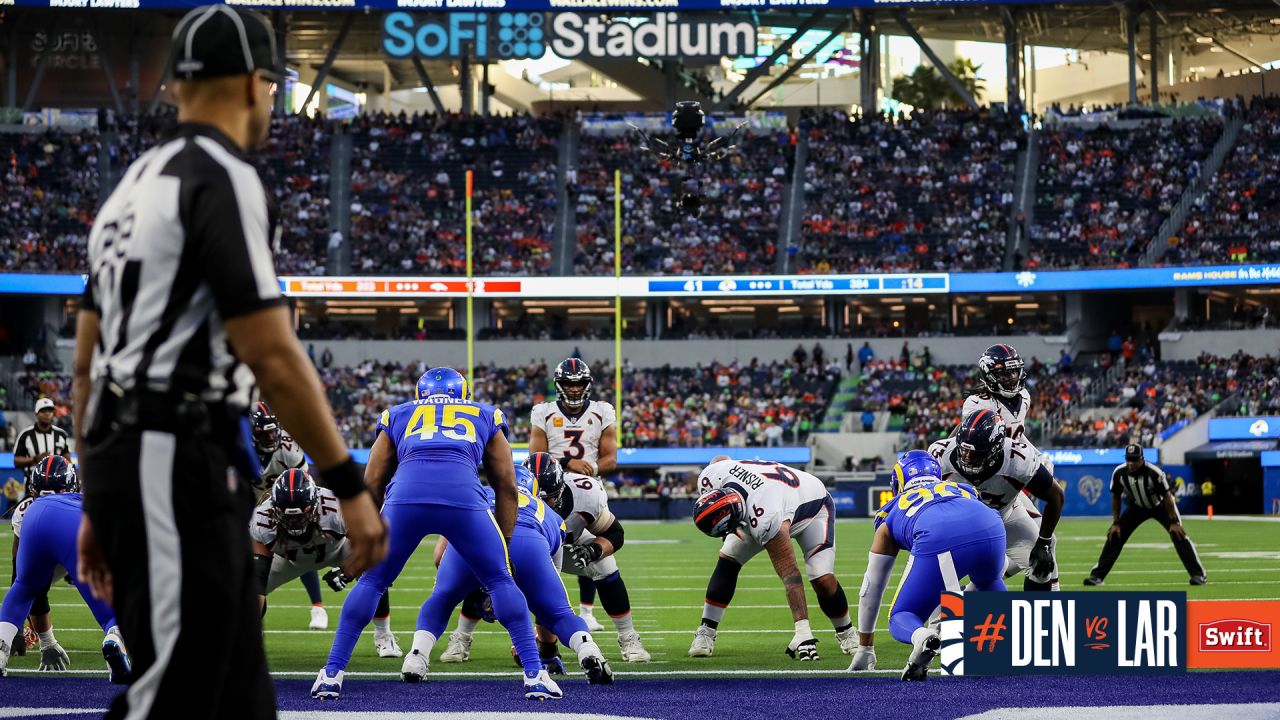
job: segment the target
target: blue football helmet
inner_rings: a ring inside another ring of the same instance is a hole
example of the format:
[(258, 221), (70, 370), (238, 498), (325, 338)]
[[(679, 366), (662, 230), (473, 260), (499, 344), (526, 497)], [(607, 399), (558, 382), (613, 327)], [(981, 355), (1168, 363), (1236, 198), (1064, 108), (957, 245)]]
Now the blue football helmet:
[(554, 506), (558, 505), (567, 488), (563, 469), (553, 456), (545, 452), (530, 453), (523, 465), (535, 479), (536, 487), (535, 495)]
[(320, 491), (314, 480), (304, 471), (297, 469), (290, 469), (280, 474), (273, 484), (270, 497), (272, 515), (279, 528), (292, 537), (304, 537), (308, 535), (313, 521), (318, 520), (320, 511)]
[(745, 502), (742, 496), (735, 490), (724, 488), (716, 488), (704, 494), (696, 500), (693, 510), (694, 524), (705, 534), (712, 537), (723, 538), (734, 532), (744, 521), (746, 515)]
[(999, 467), (1004, 457), (1005, 424), (999, 415), (986, 408), (972, 412), (963, 418), (961, 424), (954, 437), (955, 441), (954, 462), (957, 469), (967, 476), (982, 475)]
[(442, 395), (461, 400), (467, 400), (471, 398), (470, 391), (466, 378), (460, 373), (452, 368), (438, 367), (429, 370), (420, 377), (417, 384), (417, 399), (424, 399), (428, 397)]
[(33, 496), (38, 497), (45, 495), (78, 492), (79, 488), (78, 478), (74, 467), (62, 455), (51, 455), (40, 460), (33, 466), (30, 479), (30, 488)]
[(941, 467), (938, 461), (925, 450), (913, 450), (903, 455), (895, 465), (893, 476), (891, 480), (891, 489), (895, 496), (920, 485), (936, 483), (941, 481)]
[(980, 379), (988, 393), (1008, 398), (1014, 398), (1021, 393), (1026, 375), (1025, 362), (1013, 347), (1003, 344), (996, 344), (987, 348), (979, 358), (978, 367)]
[(537, 480), (533, 473), (529, 468), (522, 464), (515, 464), (514, 467), (517, 487), (528, 491), (532, 496), (537, 497), (538, 491), (538, 485)]

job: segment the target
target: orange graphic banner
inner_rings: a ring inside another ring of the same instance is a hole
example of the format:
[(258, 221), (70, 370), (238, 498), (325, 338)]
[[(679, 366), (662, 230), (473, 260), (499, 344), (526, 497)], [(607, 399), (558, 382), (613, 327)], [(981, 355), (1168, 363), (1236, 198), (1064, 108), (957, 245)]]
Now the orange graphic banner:
[(1187, 601), (1187, 668), (1280, 668), (1280, 646), (1277, 642), (1277, 635), (1280, 631), (1280, 601)]

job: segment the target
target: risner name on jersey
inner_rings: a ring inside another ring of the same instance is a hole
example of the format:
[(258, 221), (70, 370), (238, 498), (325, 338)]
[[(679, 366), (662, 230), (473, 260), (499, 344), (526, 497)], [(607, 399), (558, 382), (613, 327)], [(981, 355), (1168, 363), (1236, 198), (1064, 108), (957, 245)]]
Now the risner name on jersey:
[(284, 532), (278, 527), (269, 498), (258, 505), (250, 522), (250, 534), (253, 540), (267, 547), (274, 556), (267, 588), (267, 593), (308, 571), (340, 566), (350, 552), (345, 526), (336, 496), (328, 488), (319, 487), (319, 517), (311, 523), (309, 532), (300, 538)]
[(572, 415), (558, 402), (551, 401), (537, 404), (531, 412), (531, 424), (545, 433), (547, 440), (547, 451), (556, 458), (581, 459), (598, 465), (601, 438), (605, 430), (616, 423), (615, 408), (609, 403), (591, 399), (580, 413)]
[(834, 502), (822, 481), (809, 473), (774, 462), (721, 460), (708, 466), (699, 476), (699, 494), (723, 487), (737, 491), (745, 500), (747, 521), (735, 534), (727, 535), (720, 552), (742, 564), (761, 551), (780, 530), (785, 521), (791, 521), (789, 535), (800, 543), (804, 556), (808, 578), (812, 580), (834, 572), (835, 552), (835, 513)]

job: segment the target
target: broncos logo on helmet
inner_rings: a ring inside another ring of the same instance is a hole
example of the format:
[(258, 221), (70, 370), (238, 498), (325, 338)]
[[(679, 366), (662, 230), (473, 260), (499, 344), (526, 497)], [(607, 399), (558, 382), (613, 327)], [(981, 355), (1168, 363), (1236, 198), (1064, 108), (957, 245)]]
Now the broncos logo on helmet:
[(997, 414), (987, 409), (974, 411), (965, 417), (954, 437), (956, 442), (954, 459), (957, 469), (967, 476), (981, 475), (1000, 466), (1003, 460), (1004, 442), (1006, 438), (1005, 424)]
[(746, 514), (745, 501), (737, 491), (725, 488), (718, 488), (704, 494), (694, 503), (693, 518), (696, 526), (705, 534), (712, 537), (723, 538), (732, 533), (741, 525)]
[(558, 506), (567, 486), (564, 476), (563, 468), (549, 453), (543, 452), (530, 453), (524, 462), (524, 467), (528, 469), (534, 480), (535, 494), (543, 500), (554, 507)]
[(305, 537), (310, 533), (312, 524), (319, 518), (320, 506), (320, 493), (317, 485), (307, 473), (297, 469), (290, 469), (279, 475), (272, 487), (270, 499), (273, 518), (277, 524), (287, 535), (297, 538)]
[(1003, 344), (996, 344), (987, 348), (979, 358), (978, 367), (982, 384), (989, 393), (1009, 398), (1015, 397), (1022, 391), (1026, 373), (1025, 363), (1013, 347)]
[(30, 479), (30, 486), (33, 496), (38, 497), (45, 495), (75, 492), (79, 490), (78, 478), (75, 469), (64, 457), (55, 454), (38, 461), (33, 468)]
[(469, 400), (471, 396), (466, 378), (460, 373), (452, 368), (438, 367), (427, 370), (418, 380), (416, 389), (417, 399), (443, 395), (459, 400)]
[(592, 377), (589, 365), (579, 358), (568, 358), (560, 363), (555, 370), (554, 381), (558, 396), (558, 401), (567, 408), (574, 411), (584, 408), (589, 401), (592, 384)]
[(258, 452), (264, 456), (269, 456), (279, 448), (281, 443), (281, 428), (277, 418), (265, 402), (257, 402), (252, 413), (252, 429), (254, 445)]

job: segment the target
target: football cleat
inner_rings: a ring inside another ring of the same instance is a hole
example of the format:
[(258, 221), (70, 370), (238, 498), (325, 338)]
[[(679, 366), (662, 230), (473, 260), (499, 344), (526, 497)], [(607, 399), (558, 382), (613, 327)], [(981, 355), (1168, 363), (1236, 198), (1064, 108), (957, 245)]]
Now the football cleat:
[(422, 681), (428, 673), (429, 669), (429, 658), (415, 649), (409, 654), (405, 656), (401, 671), (401, 678), (403, 682), (410, 683), (416, 683)]
[[(7, 676), (7, 664), (10, 658), (10, 646), (6, 643), (0, 640), (0, 677), (4, 677)], [(20, 636), (17, 641), (21, 642)]]
[(711, 657), (714, 651), (717, 634), (717, 630), (706, 625), (700, 625), (695, 632), (695, 636), (688, 652), (689, 657)]
[(843, 654), (852, 655), (858, 646), (858, 637), (856, 628), (851, 627), (842, 632), (837, 632), (836, 635), (839, 645)]
[(817, 638), (811, 638), (803, 641), (793, 648), (789, 646), (785, 651), (787, 655), (797, 660), (804, 662), (818, 661), (821, 659), (817, 649)]
[(618, 635), (618, 643), (622, 659), (626, 662), (648, 662), (651, 658), (650, 654), (642, 645), (639, 634), (633, 630), (629, 632)]
[(921, 681), (927, 679), (927, 673), (929, 665), (934, 657), (939, 653), (940, 643), (940, 636), (935, 632), (931, 631), (922, 635), (921, 640), (913, 645), (913, 649), (910, 655), (909, 660), (901, 676), (901, 681)]
[(323, 606), (315, 606), (313, 605), (310, 610), (310, 616), (309, 629), (316, 630), (324, 630), (328, 628), (329, 620), (326, 610)]
[(524, 694), (526, 699), (535, 700), (559, 699), (563, 698), (563, 693), (558, 686), (550, 677), (545, 669), (540, 671), (536, 678), (524, 677)]
[(102, 653), (109, 669), (109, 679), (112, 684), (127, 684), (130, 678), (131, 670), (131, 661), (122, 638), (117, 628), (113, 628), (105, 637), (102, 644)]
[(42, 671), (63, 671), (68, 669), (70, 665), (69, 656), (59, 643), (55, 642), (47, 647), (41, 649), (41, 658), (39, 668)]
[(311, 691), (311, 697), (322, 700), (335, 700), (339, 699), (341, 692), (344, 672), (340, 671), (331, 676), (327, 674), (326, 670), (322, 667), (313, 685)]
[(587, 677), (590, 684), (596, 685), (611, 684), (613, 681), (613, 673), (608, 662), (602, 655), (595, 654), (584, 657), (581, 661), (580, 664)]
[(450, 635), (447, 647), (440, 657), (440, 662), (451, 663), (459, 663), (469, 661), (470, 650), (473, 638), (471, 634), (465, 633), (456, 630)]
[(589, 631), (593, 633), (603, 631), (604, 627), (594, 616), (591, 612), (580, 613), (581, 619), (586, 623)]
[(382, 633), (375, 631), (374, 638), (375, 649), (380, 658), (396, 658), (401, 657), (403, 653), (393, 633), (389, 632)]
[(1084, 585), (1093, 587), (1100, 586), (1104, 585), (1104, 579), (1092, 575), (1085, 578), (1083, 582)]
[(1193, 586), (1201, 586), (1206, 584), (1207, 580), (1206, 576), (1200, 575), (1195, 576), (1191, 576), (1190, 579), (1189, 584)]

